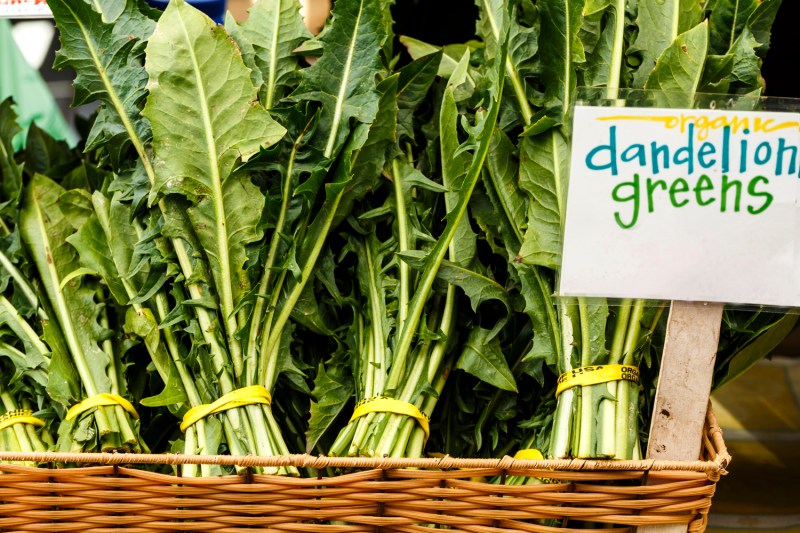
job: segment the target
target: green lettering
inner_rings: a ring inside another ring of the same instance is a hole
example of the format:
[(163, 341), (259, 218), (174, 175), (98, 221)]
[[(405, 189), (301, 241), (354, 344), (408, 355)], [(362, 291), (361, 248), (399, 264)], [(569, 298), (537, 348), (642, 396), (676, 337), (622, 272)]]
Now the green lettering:
[(724, 213), (727, 209), (728, 201), (728, 192), (731, 188), (735, 188), (735, 198), (733, 211), (739, 213), (740, 209), (742, 189), (742, 185), (741, 181), (734, 179), (729, 179), (728, 175), (724, 174), (722, 177), (721, 204), (720, 210)]
[[(628, 229), (634, 226), (638, 219), (640, 200), (640, 179), (638, 174), (634, 174), (632, 181), (622, 182), (615, 186), (612, 192), (612, 197), (614, 201), (621, 203), (633, 202), (631, 215), (629, 223), (623, 222), (620, 210), (614, 213), (615, 220), (620, 227), (624, 229)], [(626, 196), (622, 196), (622, 189), (625, 187), (630, 187), (630, 193)]]
[(771, 204), (774, 198), (772, 194), (766, 191), (757, 191), (756, 186), (761, 182), (768, 186), (769, 180), (763, 176), (757, 176), (750, 180), (748, 187), (748, 192), (751, 197), (755, 197), (762, 198), (762, 205), (757, 208), (750, 206), (746, 207), (748, 212), (753, 215), (757, 215), (765, 211)]
[(650, 213), (654, 212), (654, 207), (653, 194), (657, 188), (661, 188), (662, 190), (667, 191), (668, 187), (664, 180), (652, 180), (652, 178), (647, 178), (647, 184), (648, 210)]
[(688, 183), (685, 179), (681, 178), (677, 178), (671, 185), (669, 190), (670, 198), (671, 203), (674, 207), (679, 208), (684, 206), (689, 203), (689, 199), (677, 200), (676, 196), (679, 194), (684, 193), (689, 191), (689, 187)]
[(706, 199), (703, 198), (703, 192), (708, 191), (712, 191), (714, 188), (713, 182), (706, 174), (701, 175), (693, 189), (696, 199), (698, 205), (703, 206), (709, 205), (715, 201), (714, 197)]

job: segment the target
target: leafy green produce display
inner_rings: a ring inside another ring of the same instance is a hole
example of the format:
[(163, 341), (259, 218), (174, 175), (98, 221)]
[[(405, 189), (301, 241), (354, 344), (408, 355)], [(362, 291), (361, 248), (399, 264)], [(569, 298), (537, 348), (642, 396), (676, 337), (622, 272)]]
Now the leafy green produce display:
[[(19, 130), (10, 100), (0, 105), (0, 449), (27, 451), (140, 451), (271, 456), (303, 452), (333, 455), (498, 457), (534, 447), (546, 457), (639, 458), (647, 428), (666, 316), (666, 303), (555, 297), (569, 167), (570, 111), (579, 87), (589, 87), (613, 101), (626, 89), (647, 89), (663, 106), (692, 106), (694, 93), (760, 95), (760, 68), (780, 1), (608, 0), (479, 0), (474, 40), (440, 47), (394, 33), (391, 0), (338, 0), (323, 33), (312, 37), (303, 25), (296, 0), (259, 0), (245, 21), (217, 25), (183, 0), (173, 0), (162, 14), (140, 1), (49, 0), (62, 41), (55, 66), (75, 69), (75, 105), (96, 102), (99, 108), (81, 128), (83, 140), (75, 151), (32, 127), (24, 151), (15, 154), (10, 141)], [(714, 385), (724, 385), (773, 349), (795, 326), (797, 314), (727, 310)], [(558, 375), (600, 363), (639, 367), (640, 381), (621, 380), (557, 390)], [(184, 477), (222, 474), (220, 466), (181, 466)], [(303, 475), (294, 468), (263, 468), (264, 474)], [(20, 410), (28, 422), (2, 426)]]

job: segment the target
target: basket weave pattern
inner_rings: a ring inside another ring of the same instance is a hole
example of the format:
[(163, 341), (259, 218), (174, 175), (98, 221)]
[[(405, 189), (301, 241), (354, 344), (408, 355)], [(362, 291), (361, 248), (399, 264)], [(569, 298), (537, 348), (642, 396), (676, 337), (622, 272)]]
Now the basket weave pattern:
[[(0, 531), (60, 532), (65, 531), (147, 533), (191, 531), (238, 533), (256, 531), (329, 533), (362, 532), (428, 532), (433, 524), (455, 532), (508, 533), (570, 531), (623, 532), (636, 525), (687, 524), (690, 531), (703, 531), (716, 483), (730, 459), (719, 431), (709, 410), (710, 424), (703, 439), (706, 461), (680, 462), (668, 461), (518, 460), (508, 457), (497, 460), (443, 458), (439, 459), (335, 458), (300, 455), (257, 457), (103, 454), (38, 454), (0, 453), (0, 461), (72, 462), (102, 465), (74, 468), (38, 468), (0, 463)], [(250, 473), (206, 478), (186, 478), (149, 472), (129, 466), (148, 463), (165, 464), (235, 464), (241, 467), (293, 465), (319, 472), (317, 477), (299, 478)], [(549, 479), (549, 483), (517, 486), (501, 484), (508, 476), (530, 476)], [(573, 529), (581, 521), (616, 525), (611, 529)], [(499, 475), (501, 483), (490, 483), (484, 480)], [(557, 519), (562, 527), (552, 528), (552, 519)], [(341, 474), (327, 475), (331, 467)]]

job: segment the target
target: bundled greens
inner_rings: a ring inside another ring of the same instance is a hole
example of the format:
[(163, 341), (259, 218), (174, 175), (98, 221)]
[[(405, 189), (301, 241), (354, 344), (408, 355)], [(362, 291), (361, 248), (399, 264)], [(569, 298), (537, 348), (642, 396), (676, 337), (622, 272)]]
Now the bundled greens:
[[(245, 21), (217, 25), (183, 0), (173, 0), (162, 14), (140, 1), (49, 0), (62, 42), (55, 66), (76, 70), (74, 104), (98, 105), (75, 151), (32, 126), (24, 152), (14, 154), (10, 140), (19, 132), (10, 100), (0, 103), (0, 424), (24, 410), (17, 423), (0, 429), (2, 450), (142, 451), (273, 456), (302, 451), (338, 455), (417, 457), (438, 452), (471, 457), (497, 457), (535, 448), (547, 457), (638, 458), (647, 428), (666, 316), (665, 303), (556, 296), (568, 176), (571, 107), (584, 96), (619, 107), (639, 97), (661, 107), (693, 107), (698, 93), (760, 95), (760, 69), (780, 0), (699, 2), (692, 0), (478, 0), (477, 40), (437, 47), (408, 36), (394, 37), (391, 0), (338, 0), (323, 33), (312, 37), (304, 27), (297, 0), (258, 0)], [(720, 386), (744, 371), (793, 329), (797, 316), (729, 309), (725, 315), (715, 386)], [(640, 381), (616, 380), (559, 389), (559, 377), (600, 365), (638, 367)], [(181, 475), (217, 475), (222, 467), (186, 465)], [(295, 468), (263, 468), (260, 472), (299, 475)]]

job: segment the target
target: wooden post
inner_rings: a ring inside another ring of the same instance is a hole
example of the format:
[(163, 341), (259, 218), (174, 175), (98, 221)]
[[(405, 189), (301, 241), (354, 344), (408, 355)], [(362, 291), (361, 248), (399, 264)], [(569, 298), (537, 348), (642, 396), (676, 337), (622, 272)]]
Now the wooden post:
[[(646, 458), (665, 460), (699, 460), (702, 443), (702, 435), (708, 404), (716, 354), (719, 341), (723, 304), (673, 301), (670, 310), (648, 445)], [(638, 528), (638, 533), (686, 533), (687, 525), (664, 525), (660, 526), (643, 526)]]

